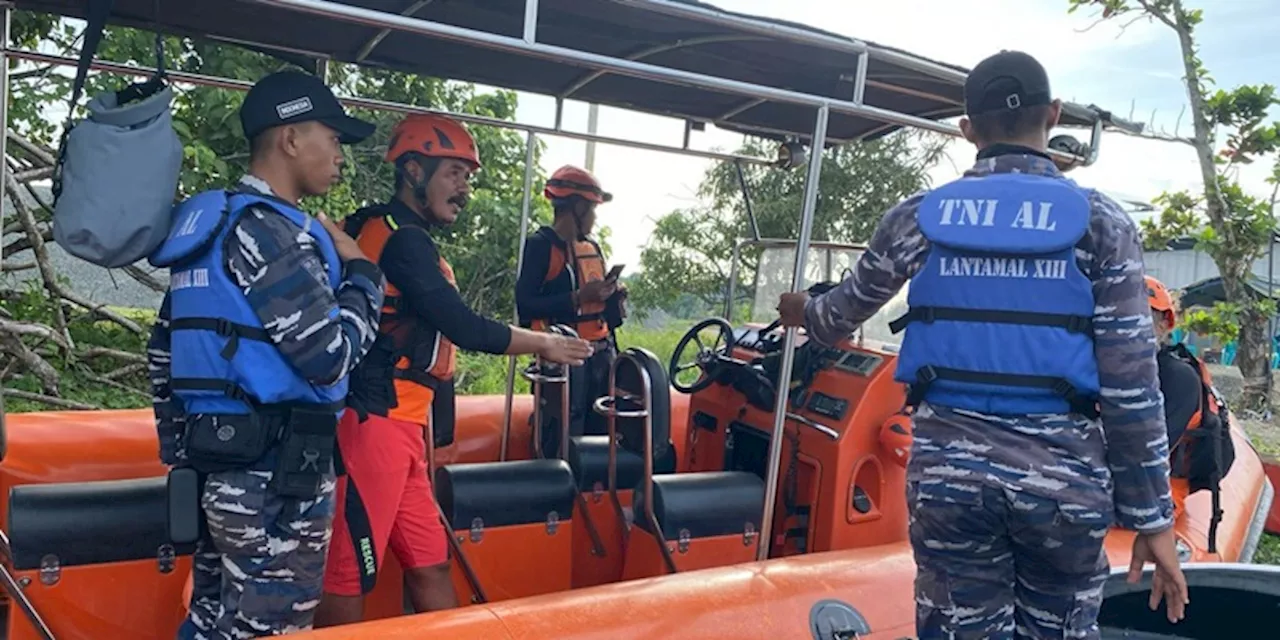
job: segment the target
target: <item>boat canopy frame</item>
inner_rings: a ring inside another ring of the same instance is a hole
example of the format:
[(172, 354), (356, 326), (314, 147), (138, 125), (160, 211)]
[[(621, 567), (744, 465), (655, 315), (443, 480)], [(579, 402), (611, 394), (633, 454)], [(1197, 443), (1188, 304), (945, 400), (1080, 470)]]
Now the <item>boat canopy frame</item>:
[[(941, 120), (962, 115), (964, 68), (800, 25), (728, 12), (695, 0), (490, 0), (483, 3), (414, 0), (116, 0), (107, 23), (178, 36), (209, 39), (263, 52), (322, 74), (331, 60), (555, 96), (555, 127), (543, 127), (462, 114), (445, 113), (462, 121), (527, 132), (521, 238), (528, 234), (535, 136), (557, 136), (723, 160), (792, 166), (800, 164), (793, 152), (808, 143), (805, 189), (790, 291), (800, 290), (811, 236), (824, 150), (830, 146), (878, 138), (905, 126), (959, 137), (959, 128)], [(563, 104), (567, 98), (685, 120), (684, 142), (680, 147), (579, 133), (563, 129)], [(84, 19), (90, 0), (0, 0), (0, 127), (8, 130), (8, 57), (73, 67), (77, 60), (9, 48), (10, 17), (14, 8)], [(1140, 133), (1142, 125), (1123, 121), (1099, 107), (1066, 103), (1060, 125), (1091, 129), (1091, 142), (1078, 154), (1049, 151), (1068, 166), (1088, 166), (1096, 160), (1103, 129)], [(691, 132), (709, 123), (726, 130), (778, 140), (787, 151), (777, 160), (690, 149)], [(777, 395), (759, 539), (770, 540), (785, 421), (786, 394)], [(165, 70), (172, 82), (246, 90), (249, 82)], [(344, 98), (348, 105), (408, 113), (441, 111), (359, 98)], [(787, 328), (778, 380), (791, 378), (797, 328)], [(510, 357), (501, 456), (505, 461), (511, 416), (515, 358)], [(97, 61), (96, 70), (129, 75), (151, 75), (148, 68)], [(769, 544), (760, 544), (757, 560), (768, 559)], [(4, 157), (7, 136), (0, 136), (0, 157)], [(523, 266), (523, 246), (518, 250), (517, 271)], [(400, 11), (374, 10), (372, 4)]]

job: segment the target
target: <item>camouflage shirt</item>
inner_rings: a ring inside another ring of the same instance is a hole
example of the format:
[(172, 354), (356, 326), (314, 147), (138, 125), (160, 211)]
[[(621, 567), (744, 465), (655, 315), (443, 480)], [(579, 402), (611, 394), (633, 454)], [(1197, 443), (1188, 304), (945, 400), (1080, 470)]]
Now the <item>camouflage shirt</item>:
[[(342, 281), (336, 292), (330, 288), (324, 262), (310, 235), (299, 231), (298, 227), (265, 207), (254, 206), (241, 215), (236, 225), (228, 232), (224, 253), (227, 270), (285, 358), (304, 379), (319, 385), (328, 385), (348, 375), (374, 344), (386, 284), (381, 270), (369, 260), (354, 260), (345, 262)], [(170, 298), (166, 292), (147, 346), (148, 365), (162, 461), (172, 465), (185, 458), (181, 440), (184, 426), (181, 408), (171, 402), (170, 377)], [(238, 188), (268, 195), (271, 187), (253, 176), (245, 176)], [(297, 278), (299, 270), (313, 277)]]
[[(1054, 499), (1084, 515), (1114, 509), (1115, 523), (1124, 528), (1153, 533), (1171, 527), (1173, 509), (1169, 481), (1168, 444), (1156, 360), (1157, 346), (1148, 307), (1140, 242), (1136, 225), (1113, 200), (1091, 190), (1092, 215), (1088, 231), (1076, 247), (1077, 264), (1093, 283), (1095, 349), (1101, 389), (1101, 421), (1073, 415), (994, 416), (924, 404), (915, 412), (914, 441), (907, 478), (947, 490), (948, 482), (968, 479)], [(924, 266), (930, 247), (916, 220), (923, 192), (905, 200), (886, 214), (851, 276), (829, 292), (810, 301), (806, 311), (807, 335), (828, 346), (841, 340), (871, 316)], [(1006, 149), (1004, 153), (979, 159), (966, 177), (1018, 171), (1065, 179), (1049, 158), (1020, 149)]]

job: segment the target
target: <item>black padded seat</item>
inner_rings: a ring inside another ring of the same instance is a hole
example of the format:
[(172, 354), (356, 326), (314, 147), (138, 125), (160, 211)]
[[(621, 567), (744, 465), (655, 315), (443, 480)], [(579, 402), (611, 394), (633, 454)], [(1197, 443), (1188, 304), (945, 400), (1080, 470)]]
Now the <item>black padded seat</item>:
[[(568, 462), (573, 471), (579, 492), (585, 493), (593, 491), (595, 483), (599, 482), (601, 486), (607, 488), (608, 484), (608, 450), (609, 440), (607, 436), (580, 436), (571, 438), (568, 453)], [(637, 454), (619, 446), (617, 454), (617, 489), (628, 490), (636, 487), (642, 482), (644, 470), (642, 458)], [(676, 464), (674, 448), (670, 448), (667, 457), (654, 461), (654, 474), (674, 473)]]
[[(169, 544), (167, 476), (137, 479), (49, 484), (18, 485), (10, 489), (7, 520), (14, 570), (40, 569), (41, 559), (48, 555), (56, 556), (60, 567), (101, 564), (158, 558), (162, 545)], [(176, 556), (193, 553), (194, 544), (173, 545)]]
[(577, 493), (572, 470), (565, 461), (558, 459), (538, 459), (517, 461), (455, 464), (442, 467), (436, 471), (436, 490), (439, 507), (455, 530), (470, 528), (475, 518), (480, 518), (486, 528), (538, 523), (545, 523), (553, 511), (561, 521), (570, 520)]
[[(669, 540), (677, 540), (682, 529), (687, 530), (691, 539), (744, 533), (746, 523), (751, 523), (759, 532), (764, 499), (764, 483), (757, 475), (746, 472), (725, 471), (666, 475), (653, 477), (654, 512), (664, 537)], [(650, 525), (644, 515), (644, 491), (637, 490), (633, 501), (637, 526), (652, 533)]]
[[(665, 367), (652, 352), (642, 348), (633, 347), (624, 351), (637, 361), (650, 380), (653, 454), (655, 464), (668, 458), (673, 458), (670, 425), (671, 404), (670, 397), (670, 386)], [(644, 418), (633, 418), (617, 417), (616, 428), (621, 437), (620, 448), (629, 450), (643, 456), (642, 438)], [(624, 363), (615, 363), (615, 380), (614, 385), (618, 392), (640, 398), (644, 390), (643, 381), (637, 367)], [(633, 411), (643, 408), (639, 402), (627, 400), (616, 401), (615, 408), (619, 411)]]

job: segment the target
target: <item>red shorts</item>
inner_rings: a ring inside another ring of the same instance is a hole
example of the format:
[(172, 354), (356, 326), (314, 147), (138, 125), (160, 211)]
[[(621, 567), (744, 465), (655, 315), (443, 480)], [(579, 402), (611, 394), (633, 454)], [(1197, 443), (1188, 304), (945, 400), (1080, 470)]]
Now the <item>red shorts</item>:
[(338, 447), (348, 474), (337, 481), (336, 511), (324, 578), (324, 591), (338, 596), (358, 596), (369, 592), (376, 582), (377, 569), (383, 562), (388, 545), (405, 570), (435, 566), (448, 562), (446, 532), (441, 522), (426, 468), (424, 426), (372, 415), (363, 423), (358, 423), (354, 412), (349, 409), (344, 412), (337, 430)]

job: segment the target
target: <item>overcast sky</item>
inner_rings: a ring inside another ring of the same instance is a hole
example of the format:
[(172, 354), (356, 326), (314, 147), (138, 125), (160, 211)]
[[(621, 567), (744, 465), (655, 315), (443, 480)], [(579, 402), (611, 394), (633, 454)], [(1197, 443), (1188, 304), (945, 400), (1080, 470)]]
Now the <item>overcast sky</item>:
[[(1156, 127), (1171, 131), (1187, 101), (1176, 37), (1166, 26), (1141, 22), (1119, 34), (1118, 25), (1106, 24), (1084, 31), (1093, 21), (1085, 14), (1067, 15), (1065, 0), (710, 0), (726, 10), (789, 20), (968, 67), (1000, 49), (1025, 50), (1046, 65), (1057, 97), (1110, 109), (1118, 115), (1150, 123), (1153, 111)], [(696, 188), (711, 161), (597, 144), (594, 170), (616, 200), (600, 209), (600, 221), (612, 228), (613, 262), (629, 264), (628, 271), (638, 268), (640, 251), (651, 234), (655, 220), (673, 209), (694, 203)], [(1221, 87), (1264, 82), (1280, 85), (1280, 0), (1187, 0), (1193, 6), (1205, 7), (1206, 19), (1199, 32), (1203, 60)], [(1103, 136), (1098, 163), (1072, 172), (1073, 179), (1123, 198), (1149, 200), (1165, 189), (1199, 188), (1199, 169), (1190, 146), (1136, 139), (1113, 132)], [(680, 121), (601, 107), (598, 133), (679, 146), (684, 130)], [(548, 173), (564, 163), (583, 164), (586, 143), (561, 138), (544, 138), (548, 145), (541, 168)], [(524, 123), (554, 125), (554, 99), (521, 93), (517, 118)], [(931, 172), (934, 185), (949, 180), (972, 161), (973, 148), (959, 138), (950, 145), (949, 157)], [(693, 132), (694, 148), (733, 150), (742, 136), (708, 127), (707, 132)], [(587, 104), (567, 102), (563, 125), (570, 130), (587, 131)], [(1241, 178), (1252, 192), (1269, 194), (1265, 166), (1246, 169)], [(1181, 134), (1190, 133), (1189, 117), (1183, 116)], [(1073, 130), (1085, 140), (1089, 132)]]

